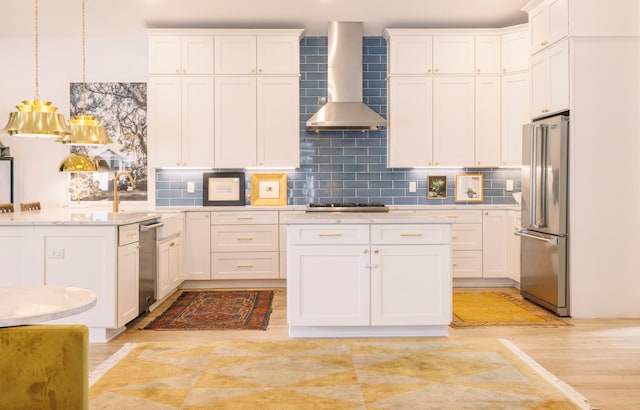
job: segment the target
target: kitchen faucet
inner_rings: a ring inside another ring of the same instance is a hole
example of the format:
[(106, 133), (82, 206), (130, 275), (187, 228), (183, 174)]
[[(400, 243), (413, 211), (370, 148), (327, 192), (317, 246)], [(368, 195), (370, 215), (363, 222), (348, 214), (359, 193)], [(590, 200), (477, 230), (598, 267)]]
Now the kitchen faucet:
[(132, 176), (129, 172), (123, 171), (121, 171), (115, 175), (113, 184), (114, 186), (113, 209), (113, 213), (115, 213), (119, 212), (119, 204), (118, 185), (118, 181), (120, 177), (124, 175), (124, 176), (128, 177), (131, 183), (131, 187), (135, 189), (135, 184), (134, 180)]

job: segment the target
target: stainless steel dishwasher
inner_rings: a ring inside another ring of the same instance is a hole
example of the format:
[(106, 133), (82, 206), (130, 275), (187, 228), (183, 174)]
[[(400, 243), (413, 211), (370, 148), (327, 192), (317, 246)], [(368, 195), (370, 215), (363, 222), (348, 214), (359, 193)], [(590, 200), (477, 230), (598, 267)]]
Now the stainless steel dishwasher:
[(146, 312), (153, 303), (157, 300), (156, 289), (158, 266), (157, 249), (158, 251), (158, 229), (165, 225), (158, 219), (154, 219), (146, 222), (140, 223), (140, 234), (139, 243), (140, 247), (139, 264), (139, 314)]

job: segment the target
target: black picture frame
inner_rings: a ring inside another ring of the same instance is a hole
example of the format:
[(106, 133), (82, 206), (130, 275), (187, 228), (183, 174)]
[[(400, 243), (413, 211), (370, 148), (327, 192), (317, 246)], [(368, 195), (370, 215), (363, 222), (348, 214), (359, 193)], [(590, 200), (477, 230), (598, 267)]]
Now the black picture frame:
[(245, 176), (244, 172), (205, 172), (203, 175), (203, 206), (242, 206), (246, 205), (245, 192)]

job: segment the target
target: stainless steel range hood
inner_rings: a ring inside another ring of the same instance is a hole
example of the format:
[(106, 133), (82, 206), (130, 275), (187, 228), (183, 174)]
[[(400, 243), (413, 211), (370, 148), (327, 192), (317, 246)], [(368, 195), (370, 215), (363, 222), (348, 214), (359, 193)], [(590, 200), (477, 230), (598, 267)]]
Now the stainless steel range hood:
[(375, 130), (386, 126), (386, 120), (376, 113), (362, 102), (362, 41), (363, 33), (362, 22), (330, 22), (328, 32), (328, 102), (306, 122), (307, 129), (317, 131), (342, 130)]

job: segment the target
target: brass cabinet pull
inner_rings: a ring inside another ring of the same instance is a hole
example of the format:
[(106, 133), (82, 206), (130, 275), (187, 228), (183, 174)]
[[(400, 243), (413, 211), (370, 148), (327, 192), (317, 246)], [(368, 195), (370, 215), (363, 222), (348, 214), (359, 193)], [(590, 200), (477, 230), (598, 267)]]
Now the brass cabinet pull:
[(400, 236), (405, 237), (420, 237), (424, 235), (421, 233), (401, 233)]
[(236, 240), (246, 241), (250, 241), (254, 239), (251, 237), (237, 237)]
[(342, 236), (342, 233), (322, 233), (318, 235), (321, 237), (337, 237)]
[(239, 268), (252, 268), (253, 266), (253, 264), (237, 264), (236, 267)]

